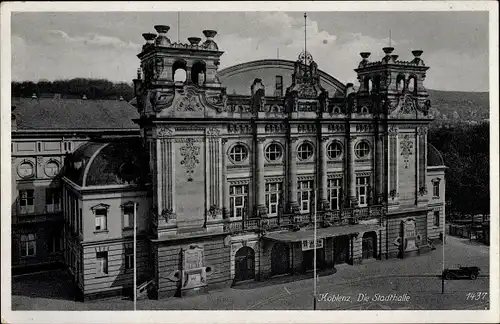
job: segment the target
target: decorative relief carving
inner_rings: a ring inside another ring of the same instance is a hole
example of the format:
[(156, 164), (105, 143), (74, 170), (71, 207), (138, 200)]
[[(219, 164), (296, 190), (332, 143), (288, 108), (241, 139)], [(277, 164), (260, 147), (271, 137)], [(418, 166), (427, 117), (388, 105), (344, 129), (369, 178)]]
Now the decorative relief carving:
[(153, 79), (157, 80), (158, 79), (160, 78), (164, 70), (165, 65), (164, 60), (164, 58), (156, 58), (154, 62), (154, 70)]
[(167, 91), (157, 91), (150, 93), (150, 102), (155, 112), (159, 112), (168, 107), (172, 104), (175, 95), (174, 91), (170, 90), (165, 90)]
[(215, 205), (213, 205), (207, 210), (206, 214), (212, 218), (215, 218), (222, 213), (222, 212), (221, 208)]
[(405, 135), (401, 141), (400, 144), (401, 150), (401, 154), (404, 158), (405, 165), (404, 167), (405, 169), (409, 168), (409, 156), (412, 155), (413, 143), (409, 138), (409, 135)]
[(345, 128), (346, 127), (342, 124), (329, 124), (328, 127), (328, 131), (333, 132), (344, 132)]
[(172, 209), (163, 209), (161, 213), (161, 217), (166, 221), (164, 222), (169, 222), (171, 220), (176, 219), (176, 216)]
[(310, 181), (314, 180), (314, 175), (301, 175), (297, 176), (297, 181)]
[(209, 136), (219, 136), (220, 134), (220, 129), (216, 128), (207, 128), (206, 131), (206, 135)]
[(297, 137), (290, 137), (290, 142), (292, 143), (296, 143), (294, 142), (298, 141), (299, 138)]
[(396, 189), (392, 189), (389, 194), (393, 201), (396, 197), (399, 197), (399, 193), (397, 193)]
[(321, 138), (320, 136), (320, 141), (323, 142), (325, 142), (329, 140), (330, 138), (326, 136), (322, 136)]
[(269, 124), (265, 126), (265, 132), (268, 133), (282, 133), (286, 132), (287, 129), (285, 125), (283, 124)]
[(417, 133), (419, 136), (423, 136), (427, 134), (428, 132), (428, 128), (426, 127), (418, 127), (417, 129)]
[(229, 124), (228, 127), (228, 132), (231, 133), (241, 134), (248, 133), (252, 133), (252, 125), (248, 124)]
[(224, 91), (223, 93), (214, 95), (209, 95), (204, 97), (205, 101), (216, 109), (218, 113), (220, 113), (228, 110), (227, 101), (228, 101), (228, 97)]
[(203, 142), (205, 141), (204, 137), (192, 137), (188, 138), (175, 138), (175, 142), (178, 143), (198, 142)]
[[(318, 103), (316, 102), (300, 102), (299, 101), (297, 110), (300, 112), (316, 112), (318, 108)], [(303, 97), (315, 97), (317, 94), (313, 87), (308, 87), (304, 85), (300, 88), (299, 93), (302, 91), (302, 93), (298, 96)]]
[(330, 173), (332, 174), (328, 174), (327, 178), (330, 179), (338, 179), (343, 177), (343, 173)]
[(42, 166), (43, 165), (44, 157), (42, 156), (37, 156), (36, 160), (38, 165)]
[(175, 132), (173, 128), (166, 126), (160, 126), (157, 131), (157, 136), (160, 138), (169, 137), (167, 136), (172, 136), (174, 133)]
[(250, 183), (250, 179), (240, 179), (238, 180), (228, 180), (227, 182), (231, 185), (248, 185)]
[(312, 133), (316, 132), (316, 126), (313, 124), (301, 124), (297, 126), (297, 128), (299, 133)]
[(194, 92), (190, 91), (188, 91), (183, 99), (177, 108), (177, 111), (200, 111), (204, 108), (198, 103), (197, 97), (198, 97)]
[(363, 177), (371, 177), (371, 172), (367, 172), (369, 171), (365, 172), (356, 172), (356, 176)]
[(419, 194), (420, 196), (424, 196), (427, 195), (428, 192), (426, 187), (424, 186), (422, 187), (420, 187), (419, 190)]
[(180, 150), (180, 154), (185, 158), (181, 161), (181, 165), (185, 166), (189, 182), (193, 181), (192, 177), (194, 170), (199, 163), (198, 156), (200, 152), (200, 147), (194, 145), (194, 139), (189, 138), (184, 146)]
[(389, 136), (392, 137), (397, 137), (399, 132), (399, 129), (397, 127), (391, 126), (388, 131)]
[(356, 125), (356, 131), (359, 132), (370, 132), (374, 130), (374, 125), (370, 124), (361, 124)]
[(265, 180), (266, 183), (281, 182), (282, 182), (284, 178), (282, 177), (266, 177)]

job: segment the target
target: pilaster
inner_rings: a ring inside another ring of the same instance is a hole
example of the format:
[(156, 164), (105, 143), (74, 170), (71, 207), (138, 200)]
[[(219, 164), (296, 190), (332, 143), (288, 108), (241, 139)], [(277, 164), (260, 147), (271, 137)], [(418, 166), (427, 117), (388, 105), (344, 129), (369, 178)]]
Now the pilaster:
[(348, 194), (351, 206), (357, 206), (358, 203), (356, 195), (356, 186), (355, 163), (355, 144), (357, 137), (355, 136), (350, 136), (349, 139), (349, 158), (348, 163), (349, 185), (349, 194)]
[(299, 208), (297, 200), (297, 160), (296, 143), (299, 137), (290, 137), (288, 141), (288, 149), (289, 171), (288, 178), (289, 198), (288, 196), (289, 210), (291, 212), (298, 212)]
[(257, 148), (256, 157), (257, 161), (256, 176), (256, 199), (257, 213), (260, 217), (267, 213), (267, 211), (265, 204), (265, 179), (264, 175), (265, 165), (265, 160), (264, 143), (266, 139), (263, 137), (259, 137), (261, 138), (257, 138)]
[(327, 143), (329, 139), (328, 137), (320, 137), (319, 163), (320, 169), (319, 175), (320, 197), (320, 209), (324, 210), (328, 209), (327, 190)]
[(398, 139), (399, 133), (399, 128), (392, 126), (389, 129), (389, 142), (388, 146), (389, 154), (388, 170), (389, 168), (388, 185), (389, 190), (388, 205), (399, 205), (399, 184), (398, 173), (399, 157), (398, 159), (399, 151)]

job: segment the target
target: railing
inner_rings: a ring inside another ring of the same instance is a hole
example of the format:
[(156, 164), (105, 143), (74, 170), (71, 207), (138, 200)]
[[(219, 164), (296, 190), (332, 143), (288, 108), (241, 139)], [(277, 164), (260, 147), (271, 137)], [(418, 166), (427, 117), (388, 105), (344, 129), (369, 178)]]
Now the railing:
[[(251, 218), (242, 220), (234, 220), (226, 219), (225, 230), (232, 233), (269, 231), (270, 230), (289, 229), (311, 225), (314, 221), (314, 216), (310, 213), (306, 214), (283, 214), (278, 217)], [(319, 227), (334, 226), (342, 226), (358, 224), (360, 221), (364, 221), (376, 219), (380, 222), (385, 214), (383, 205), (376, 205), (374, 206), (355, 208), (349, 208), (338, 210), (318, 211), (316, 219)]]

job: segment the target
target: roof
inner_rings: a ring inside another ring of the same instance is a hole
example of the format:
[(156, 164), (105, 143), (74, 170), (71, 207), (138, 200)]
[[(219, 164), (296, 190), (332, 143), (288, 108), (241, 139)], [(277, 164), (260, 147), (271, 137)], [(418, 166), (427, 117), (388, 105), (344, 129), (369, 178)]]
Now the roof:
[(428, 143), (427, 165), (428, 166), (445, 166), (443, 158), (441, 154), (432, 144)]
[[(261, 79), (265, 87), (265, 96), (274, 96), (274, 93), (277, 75), (282, 76), (283, 92), (292, 82), (292, 75), (294, 72), (295, 61), (276, 59), (266, 59), (247, 62), (239, 64), (222, 69), (218, 72), (218, 76), (221, 82), (227, 89), (227, 94), (250, 95), (250, 88), (254, 80), (257, 78)], [(329, 92), (329, 96), (343, 96), (345, 89), (345, 85), (334, 77), (324, 71), (318, 70), (320, 77), (321, 85)]]
[(90, 141), (79, 147), (74, 153), (67, 156), (63, 175), (81, 187), (114, 185), (133, 184), (142, 184), (142, 181), (147, 179), (149, 167), (146, 152), (139, 139), (135, 138), (127, 138), (123, 139), (110, 141)]
[(42, 130), (52, 130), (56, 129), (65, 130), (108, 129), (139, 129), (138, 125), (131, 120), (137, 118), (139, 114), (134, 106), (130, 105), (126, 100), (108, 100), (40, 98), (36, 99), (28, 98), (12, 98), (12, 105), (16, 107), (13, 113), (16, 118), (17, 129)]

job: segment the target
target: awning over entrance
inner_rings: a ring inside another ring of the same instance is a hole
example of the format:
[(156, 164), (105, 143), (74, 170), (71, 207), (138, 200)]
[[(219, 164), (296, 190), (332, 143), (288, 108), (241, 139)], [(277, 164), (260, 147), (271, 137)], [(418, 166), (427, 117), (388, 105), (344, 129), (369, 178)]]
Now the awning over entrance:
[[(377, 225), (359, 224), (358, 225), (342, 226), (331, 227), (325, 228), (317, 228), (317, 238), (319, 239), (339, 236), (351, 234), (356, 234), (364, 232), (372, 231), (376, 231), (381, 227)], [(309, 229), (307, 230), (302, 230), (294, 232), (290, 231), (286, 232), (278, 232), (268, 233), (263, 237), (267, 239), (280, 242), (292, 243), (290, 242), (300, 242), (304, 240), (314, 240), (314, 229)]]

